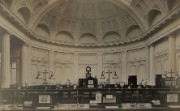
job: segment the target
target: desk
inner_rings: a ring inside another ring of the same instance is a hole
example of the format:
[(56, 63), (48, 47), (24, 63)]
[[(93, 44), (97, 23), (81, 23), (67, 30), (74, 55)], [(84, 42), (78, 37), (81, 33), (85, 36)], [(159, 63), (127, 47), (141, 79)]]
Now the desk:
[[(166, 105), (167, 100), (167, 94), (169, 94), (168, 98), (175, 97), (177, 98), (177, 96), (170, 95), (173, 94), (177, 94), (178, 96), (178, 101), (176, 104), (180, 104), (180, 89), (176, 89), (164, 88), (144, 88), (110, 88), (75, 88), (71, 87), (67, 88), (57, 88), (53, 86), (53, 87), (44, 88), (37, 89), (36, 87), (31, 89), (29, 87), (25, 89), (0, 89), (1, 96), (2, 100), (7, 100), (7, 102), (2, 104), (15, 104), (20, 103), (18, 104), (23, 104), (24, 101), (32, 101), (33, 103), (31, 107), (33, 108), (37, 107), (50, 106), (48, 107), (54, 106), (58, 104), (65, 104), (63, 103), (70, 104), (89, 103), (90, 100), (95, 100), (95, 96), (96, 92), (100, 92), (100, 93), (104, 94), (108, 93), (116, 95), (116, 101), (118, 104), (125, 103), (149, 103), (153, 100), (161, 100), (161, 103)], [(50, 98), (50, 102), (47, 103), (39, 102), (39, 95), (41, 99), (42, 97), (43, 99), (43, 95), (50, 95), (45, 97), (48, 101)], [(66, 92), (67, 99), (70, 101), (64, 102), (62, 98), (64, 97), (63, 93)], [(169, 102), (167, 105), (170, 104), (174, 104), (174, 102)], [(22, 97), (23, 102), (19, 101)], [(88, 93), (85, 95), (83, 94)], [(13, 100), (15, 101), (10, 101)]]
[(162, 104), (167, 105), (172, 105), (170, 104), (176, 105), (174, 104), (180, 105), (180, 91), (158, 91), (160, 94), (160, 98), (162, 99), (160, 99)]
[[(40, 92), (36, 91), (38, 92), (27, 92), (25, 95), (24, 102), (27, 101), (32, 101), (32, 106), (30, 106), (30, 108), (43, 107), (52, 107), (58, 103), (58, 98), (59, 98), (58, 96), (59, 92)], [(24, 108), (29, 108), (25, 106), (24, 106)]]
[(102, 92), (102, 99), (103, 101), (101, 102), (106, 103), (121, 103), (121, 99), (119, 98), (122, 98), (122, 92), (120, 91), (113, 91), (109, 92), (110, 91), (106, 92)]

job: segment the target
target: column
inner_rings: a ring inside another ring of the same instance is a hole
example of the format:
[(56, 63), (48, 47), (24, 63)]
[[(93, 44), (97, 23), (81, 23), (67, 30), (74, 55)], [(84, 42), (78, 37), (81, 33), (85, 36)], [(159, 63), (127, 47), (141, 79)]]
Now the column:
[(1, 86), (3, 88), (9, 88), (9, 87), (11, 83), (11, 75), (10, 60), (10, 34), (6, 33), (4, 33), (2, 39), (2, 61), (1, 59), (2, 63), (2, 76), (1, 83), (2, 81)]
[(149, 71), (151, 70), (149, 69), (150, 65), (150, 58), (149, 60), (150, 56), (150, 50), (148, 46), (145, 47), (146, 53), (146, 67), (145, 72), (146, 72), (145, 76), (145, 80), (147, 83), (148, 85), (150, 82), (150, 75), (149, 77), (150, 73)]
[(24, 42), (22, 46), (21, 57), (22, 57), (21, 60), (22, 63), (20, 64), (22, 65), (21, 69), (22, 81), (21, 79), (22, 85), (26, 85), (24, 84), (27, 83), (28, 79), (27, 76), (28, 78), (28, 72), (29, 74), (28, 67), (28, 63), (29, 65), (28, 60), (29, 62), (28, 55), (28, 51), (29, 53), (28, 49), (28, 45), (25, 43)]
[[(28, 45), (28, 73), (27, 78), (31, 78), (32, 76), (32, 65), (31, 52), (32, 46), (30, 45)], [(27, 84), (31, 84), (32, 83), (31, 79), (27, 79)]]
[(176, 44), (175, 37), (172, 35), (170, 35), (169, 38), (169, 71), (172, 69), (173, 72), (176, 72)]
[(124, 82), (128, 82), (127, 73), (127, 51), (125, 51), (123, 52), (122, 61), (122, 78), (119, 79)]
[(54, 51), (49, 51), (49, 71), (53, 71), (54, 73)]
[(74, 82), (77, 83), (79, 78), (78, 69), (78, 53), (74, 53), (74, 73), (73, 77), (74, 75), (73, 79), (74, 77)]
[(154, 59), (154, 53), (155, 49), (154, 51), (154, 46), (153, 43), (150, 47), (150, 55), (149, 53), (150, 57), (149, 57), (150, 59), (149, 63), (150, 61), (150, 73), (149, 84), (151, 85), (155, 85), (155, 71), (154, 68), (155, 68), (154, 64), (155, 66), (154, 62), (155, 64)]
[(100, 78), (101, 75), (103, 70), (103, 54), (104, 53), (100, 52), (98, 54), (98, 71), (97, 78)]
[(49, 53), (49, 71), (47, 72), (50, 72), (50, 75), (52, 71), (55, 79), (49, 79), (47, 80), (51, 83), (49, 84), (56, 84), (56, 79), (57, 81), (56, 76), (57, 75), (53, 73), (55, 72), (54, 65), (54, 51), (50, 50)]

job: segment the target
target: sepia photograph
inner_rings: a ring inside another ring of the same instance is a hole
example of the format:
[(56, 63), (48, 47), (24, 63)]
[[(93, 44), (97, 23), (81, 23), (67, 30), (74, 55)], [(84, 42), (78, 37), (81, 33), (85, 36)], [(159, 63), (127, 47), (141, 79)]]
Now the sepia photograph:
[(140, 111), (180, 111), (180, 0), (0, 0), (0, 111)]

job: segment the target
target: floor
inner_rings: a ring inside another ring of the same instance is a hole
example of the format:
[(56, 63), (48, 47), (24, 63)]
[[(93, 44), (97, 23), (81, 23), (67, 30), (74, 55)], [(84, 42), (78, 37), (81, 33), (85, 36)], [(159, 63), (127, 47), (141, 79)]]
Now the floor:
[(34, 109), (30, 109), (30, 108), (23, 109), (23, 105), (19, 104), (9, 105), (11, 104), (1, 105), (0, 106), (0, 111), (96, 111), (94, 110), (103, 111), (121, 111), (140, 111), (138, 110), (145, 111), (180, 111), (180, 105), (164, 107), (157, 106), (155, 107), (153, 106), (149, 103), (138, 103), (140, 104), (132, 103), (121, 103), (123, 104), (111, 105), (101, 105), (79, 104), (57, 104), (54, 108), (46, 107), (38, 107)]

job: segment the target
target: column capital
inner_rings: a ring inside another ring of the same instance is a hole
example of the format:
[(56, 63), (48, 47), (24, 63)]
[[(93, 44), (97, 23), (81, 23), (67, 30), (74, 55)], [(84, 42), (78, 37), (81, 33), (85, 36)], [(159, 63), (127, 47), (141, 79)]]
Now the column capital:
[(123, 53), (127, 53), (129, 51), (125, 50), (124, 49)]
[(102, 56), (103, 54), (103, 52), (98, 52), (98, 54), (97, 52), (98, 56)]
[(2, 33), (2, 36), (5, 37), (10, 37), (11, 35), (11, 34), (5, 31), (5, 32)]
[(78, 52), (74, 52), (73, 54), (74, 56), (78, 56), (79, 53)]
[(167, 37), (170, 38), (175, 38), (175, 35), (173, 34), (171, 34)]
[(7, 30), (3, 29), (0, 29), (0, 34), (2, 35), (6, 34), (10, 34)]
[(28, 47), (30, 45), (28, 43), (24, 42), (23, 41), (22, 46)]
[(49, 50), (49, 53), (54, 53), (56, 51), (52, 50)]
[(152, 48), (153, 46), (154, 48), (154, 43), (153, 43), (148, 46)]
[(147, 45), (146, 44), (145, 49), (149, 49), (149, 46)]

